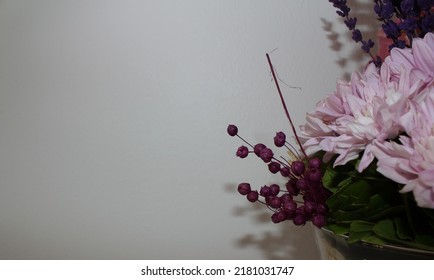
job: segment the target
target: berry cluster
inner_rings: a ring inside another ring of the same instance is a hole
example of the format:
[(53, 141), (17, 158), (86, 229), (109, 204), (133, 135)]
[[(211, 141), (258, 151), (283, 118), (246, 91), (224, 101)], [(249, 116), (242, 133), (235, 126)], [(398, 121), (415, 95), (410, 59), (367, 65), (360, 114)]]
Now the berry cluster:
[[(242, 145), (237, 150), (236, 155), (241, 158), (246, 158), (250, 153), (254, 153), (258, 157), (268, 166), (269, 171), (275, 174), (279, 173), (286, 179), (285, 190), (276, 184), (262, 186), (259, 190), (252, 190), (250, 183), (240, 183), (238, 186), (238, 192), (246, 197), (248, 201), (263, 203), (273, 212), (271, 219), (274, 223), (279, 223), (290, 219), (296, 225), (305, 225), (307, 221), (311, 221), (316, 227), (324, 227), (326, 223), (327, 206), (325, 200), (329, 197), (329, 193), (324, 187), (322, 183), (321, 160), (317, 158), (313, 158), (304, 162), (300, 158), (291, 162), (287, 161), (283, 161), (275, 158), (272, 150), (261, 143), (254, 145), (251, 144), (238, 135), (238, 128), (234, 125), (229, 125), (227, 131), (230, 136), (236, 136), (246, 143), (247, 146)], [(292, 147), (286, 140), (286, 135), (282, 132), (278, 132), (274, 138), (274, 144), (278, 147), (286, 147), (290, 152)]]

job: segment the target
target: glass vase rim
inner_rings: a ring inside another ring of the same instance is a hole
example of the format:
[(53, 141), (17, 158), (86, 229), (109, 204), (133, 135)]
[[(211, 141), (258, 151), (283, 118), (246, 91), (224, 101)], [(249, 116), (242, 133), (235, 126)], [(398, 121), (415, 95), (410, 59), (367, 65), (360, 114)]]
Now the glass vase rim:
[[(367, 246), (379, 249), (389, 249), (394, 251), (398, 251), (412, 253), (431, 255), (432, 255), (434, 259), (434, 250), (427, 250), (418, 248), (406, 247), (402, 245), (396, 244), (384, 243), (386, 244), (376, 244), (369, 241), (363, 240), (359, 241), (363, 246)], [(344, 234), (337, 234), (332, 231), (332, 230), (326, 228), (326, 227), (322, 227), (320, 228), (316, 228), (322, 231), (324, 231), (329, 234), (335, 235), (345, 239), (346, 243), (348, 240), (348, 236)]]

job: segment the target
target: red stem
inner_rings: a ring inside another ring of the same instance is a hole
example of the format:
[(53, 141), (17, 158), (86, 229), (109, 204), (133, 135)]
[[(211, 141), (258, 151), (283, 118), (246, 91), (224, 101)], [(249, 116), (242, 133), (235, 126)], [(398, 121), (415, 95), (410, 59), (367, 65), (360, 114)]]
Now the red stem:
[(269, 54), (267, 53), (266, 55), (271, 71), (276, 86), (286, 115), (290, 123), (293, 133), (302, 152), (306, 159), (307, 157), (307, 155), (302, 145), (298, 136), (294, 125), (291, 118), (285, 102), (279, 86), (278, 80), (275, 73), (274, 68), (271, 61)]

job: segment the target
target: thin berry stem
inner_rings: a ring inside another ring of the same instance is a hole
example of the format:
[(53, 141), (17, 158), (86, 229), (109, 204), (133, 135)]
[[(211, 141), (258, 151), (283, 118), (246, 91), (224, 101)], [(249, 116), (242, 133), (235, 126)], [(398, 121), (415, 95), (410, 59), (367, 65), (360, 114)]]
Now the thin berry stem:
[(279, 157), (285, 162), (285, 166), (290, 167), (290, 163), (287, 159), (282, 156)]
[(237, 134), (235, 135), (245, 143), (248, 145), (252, 148), (254, 148), (253, 145), (252, 145), (247, 141)]
[(289, 121), (294, 135), (303, 154), (304, 154), (305, 158), (307, 158), (307, 155), (304, 149), (298, 136), (294, 125), (291, 118), (285, 102), (282, 94), (280, 88), (271, 60), (269, 54), (267, 53), (266, 55), (271, 71), (273, 78), (275, 82), (276, 87), (278, 92), (286, 115)]
[(282, 161), (277, 158), (273, 156), (272, 159), (273, 159), (277, 162), (284, 166), (289, 167), (289, 166), (283, 157), (280, 157), (285, 161)]
[(301, 160), (299, 153), (297, 151), (291, 143), (287, 142), (286, 141), (285, 146), (288, 150), (289, 153), (296, 159)]

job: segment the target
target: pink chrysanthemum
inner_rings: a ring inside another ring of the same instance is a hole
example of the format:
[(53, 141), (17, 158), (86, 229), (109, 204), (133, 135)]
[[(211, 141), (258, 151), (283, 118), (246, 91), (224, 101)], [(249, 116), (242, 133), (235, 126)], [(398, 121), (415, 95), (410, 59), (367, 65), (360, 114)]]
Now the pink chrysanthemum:
[(383, 143), (389, 139), (394, 139), (409, 129), (414, 121), (413, 111), (415, 104), (419, 104), (426, 94), (426, 88), (432, 84), (434, 73), (434, 35), (430, 33), (426, 35), (424, 39), (414, 39), (413, 49), (393, 49), (390, 55), (379, 69), (371, 62), (362, 73), (353, 73), (350, 82), (339, 82), (335, 92), (317, 104), (316, 110), (307, 115), (307, 123), (301, 127), (301, 137), (305, 150), (310, 155), (322, 150), (326, 152), (324, 159), (329, 161), (334, 155), (338, 155), (333, 165), (342, 165), (362, 155), (359, 166), (359, 171), (365, 169), (373, 160), (375, 156), (372, 152), (373, 144)]
[(404, 184), (403, 192), (413, 192), (417, 204), (421, 207), (434, 208), (434, 85), (432, 84), (424, 90), (424, 98), (420, 103), (415, 105), (410, 113), (414, 121), (406, 132), (406, 134), (399, 137), (398, 142), (392, 141), (376, 142), (375, 140), (372, 149), (373, 153), (378, 160), (378, 171), (387, 177), (399, 183)]

